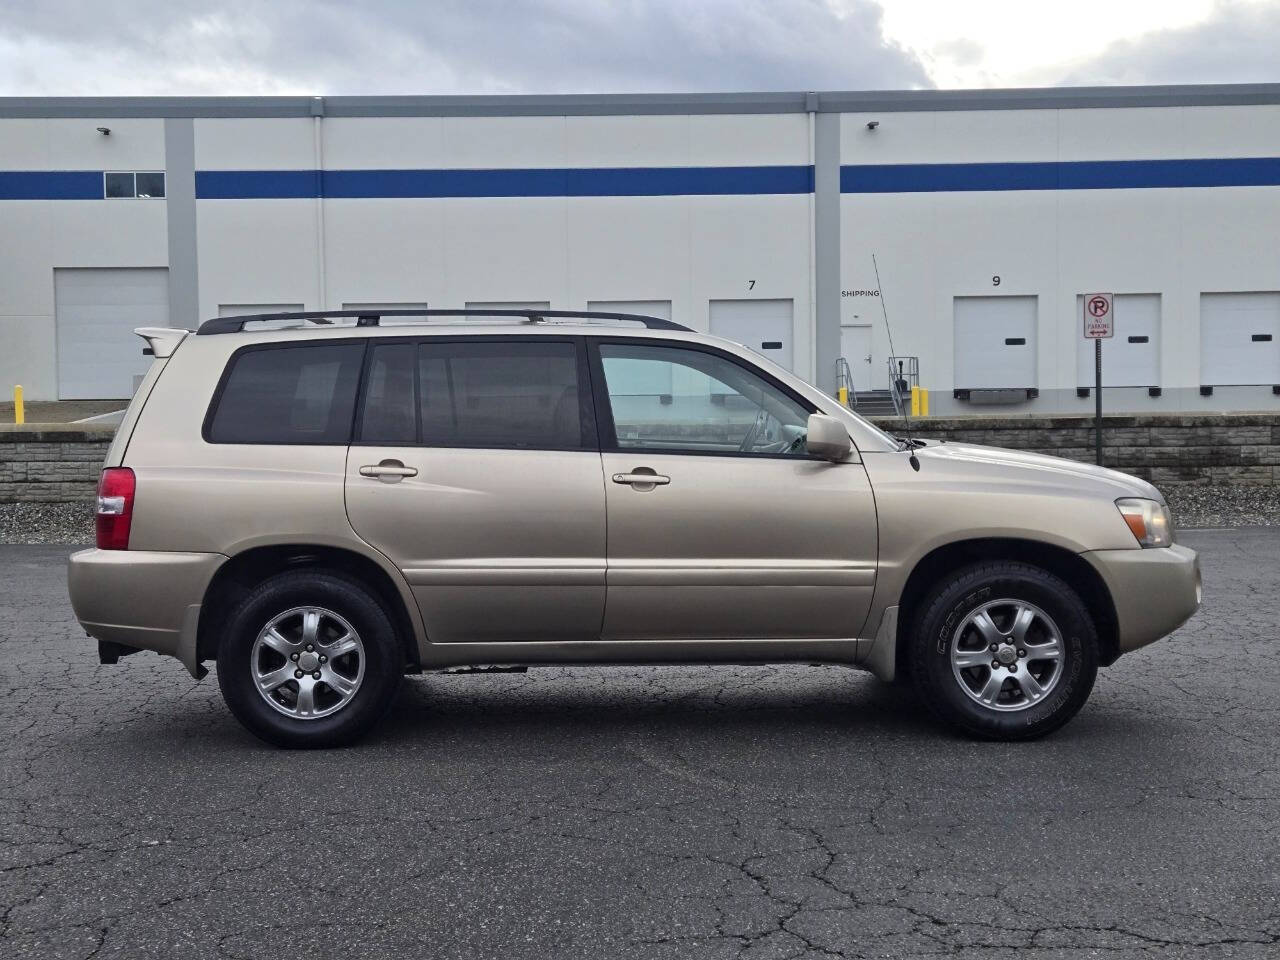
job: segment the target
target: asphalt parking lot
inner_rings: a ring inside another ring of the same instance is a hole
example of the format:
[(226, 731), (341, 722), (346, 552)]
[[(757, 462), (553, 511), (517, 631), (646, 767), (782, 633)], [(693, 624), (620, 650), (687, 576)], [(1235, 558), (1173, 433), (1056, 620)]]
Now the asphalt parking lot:
[(957, 738), (928, 723), (907, 695), (842, 668), (545, 669), (522, 675), (426, 676), (407, 682), (387, 722), (359, 748), (327, 753), (282, 753), (259, 744), (224, 711), (214, 678), (195, 684), (177, 663), (146, 654), (101, 667), (66, 603), (62, 547), (0, 546), (0, 955), (7, 957), (323, 957), (537, 958), (950, 956), (996, 958), (1199, 956), (1257, 958), (1280, 956), (1280, 527), (1186, 532), (1181, 539), (1203, 553), (1205, 608), (1176, 635), (1105, 670), (1086, 710), (1059, 734), (1037, 744), (980, 744)]

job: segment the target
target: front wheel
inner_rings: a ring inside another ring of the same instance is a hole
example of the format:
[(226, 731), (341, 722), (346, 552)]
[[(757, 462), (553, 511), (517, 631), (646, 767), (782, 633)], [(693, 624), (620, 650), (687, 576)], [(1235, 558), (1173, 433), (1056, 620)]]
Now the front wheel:
[(388, 706), (403, 674), (403, 656), (392, 621), (378, 599), (357, 581), (335, 572), (301, 569), (270, 578), (242, 601), (231, 617), (217, 656), (218, 680), (225, 702), (242, 724), (259, 737), (278, 746), (301, 748), (339, 746), (353, 741), (377, 721)]
[(942, 580), (927, 596), (909, 641), (911, 676), (925, 704), (942, 720), (970, 734), (991, 739), (1020, 740), (1036, 738), (1056, 730), (1074, 716), (1087, 700), (1096, 677), (1099, 644), (1095, 625), (1079, 595), (1061, 578), (1037, 567), (1017, 562), (994, 562), (970, 566)]

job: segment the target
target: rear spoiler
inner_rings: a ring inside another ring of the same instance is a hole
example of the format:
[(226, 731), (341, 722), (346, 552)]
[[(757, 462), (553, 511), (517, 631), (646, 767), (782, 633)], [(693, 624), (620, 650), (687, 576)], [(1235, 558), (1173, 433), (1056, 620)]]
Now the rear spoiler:
[(135, 329), (134, 333), (145, 340), (148, 345), (143, 352), (158, 358), (170, 357), (179, 344), (191, 331), (179, 328), (145, 327)]

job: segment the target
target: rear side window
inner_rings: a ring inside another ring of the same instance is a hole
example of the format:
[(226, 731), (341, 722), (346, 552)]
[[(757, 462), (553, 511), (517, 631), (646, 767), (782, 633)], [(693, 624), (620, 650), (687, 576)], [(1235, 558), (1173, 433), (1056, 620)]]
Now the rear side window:
[(207, 428), (207, 439), (214, 443), (347, 444), (349, 440), (364, 350), (363, 343), (347, 343), (251, 348), (235, 354)]
[(570, 341), (442, 341), (374, 346), (362, 416), (360, 442), (367, 444), (419, 443), (431, 446), (562, 449), (594, 448), (594, 425), (584, 405), (578, 347)]

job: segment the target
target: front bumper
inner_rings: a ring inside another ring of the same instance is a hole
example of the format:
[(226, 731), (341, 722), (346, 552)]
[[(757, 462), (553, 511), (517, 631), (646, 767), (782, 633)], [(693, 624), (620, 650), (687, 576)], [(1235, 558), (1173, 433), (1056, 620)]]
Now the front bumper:
[(1167, 636), (1190, 618), (1200, 606), (1202, 590), (1200, 566), (1197, 554), (1188, 548), (1175, 544), (1163, 548), (1090, 551), (1082, 555), (1101, 575), (1109, 590), (1117, 615), (1119, 653), (1128, 652)]
[(201, 603), (213, 575), (227, 558), (220, 554), (88, 549), (71, 555), (68, 566), (68, 585), (73, 612), (88, 634), (102, 642), (135, 649), (150, 650), (178, 658), (195, 678), (203, 675), (196, 654), (196, 635)]

